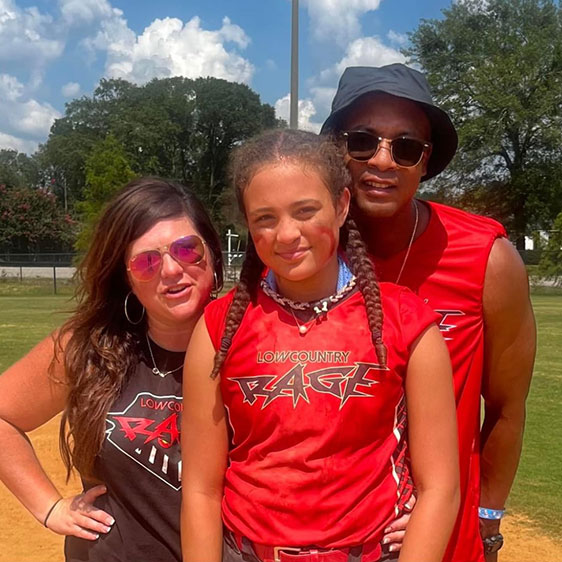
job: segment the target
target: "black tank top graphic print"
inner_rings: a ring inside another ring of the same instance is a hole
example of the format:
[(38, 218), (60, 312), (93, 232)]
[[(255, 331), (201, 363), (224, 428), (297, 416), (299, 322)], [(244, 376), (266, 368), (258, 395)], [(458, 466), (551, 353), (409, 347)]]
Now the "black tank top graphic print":
[[(162, 377), (152, 372), (153, 365), (147, 349), (136, 370), (127, 382), (122, 392), (112, 405), (106, 419), (106, 436), (95, 465), (96, 475), (108, 488), (108, 492), (97, 499), (96, 506), (109, 513), (116, 521), (108, 535), (101, 535), (97, 541), (89, 541), (72, 537), (66, 537), (65, 554), (67, 562), (172, 562), (181, 560), (179, 521), (180, 516), (181, 482), (180, 427), (182, 407), (181, 389), (182, 369)], [(168, 352), (151, 342), (156, 364), (161, 370), (171, 370), (183, 364), (184, 352)], [(94, 485), (84, 482), (85, 490)]]

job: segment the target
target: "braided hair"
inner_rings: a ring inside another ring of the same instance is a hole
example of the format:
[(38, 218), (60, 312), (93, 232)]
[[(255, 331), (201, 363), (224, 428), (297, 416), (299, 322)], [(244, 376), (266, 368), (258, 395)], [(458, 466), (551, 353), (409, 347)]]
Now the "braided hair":
[[(342, 147), (332, 138), (298, 130), (276, 129), (260, 134), (236, 149), (231, 156), (229, 171), (230, 184), (234, 187), (240, 211), (245, 214), (243, 194), (255, 175), (266, 166), (283, 162), (313, 169), (322, 179), (330, 193), (335, 205), (350, 182), (349, 175), (345, 167)], [(383, 327), (383, 316), (379, 286), (372, 262), (369, 257), (366, 246), (353, 219), (349, 215), (342, 229), (340, 244), (345, 250), (351, 270), (357, 279), (357, 286), (364, 297), (371, 337), (380, 365), (386, 366), (387, 353), (382, 339)], [(227, 315), (224, 332), (219, 349), (216, 353), (211, 377), (215, 378), (219, 373), (248, 305), (257, 296), (257, 289), (265, 266), (259, 257), (250, 236), (239, 282)]]
[(386, 367), (387, 351), (382, 339), (383, 321), (383, 315), (379, 284), (376, 275), (373, 264), (368, 255), (367, 248), (362, 238), (354, 219), (348, 216), (343, 227), (347, 240), (345, 246), (345, 253), (349, 261), (351, 271), (356, 277), (358, 287), (364, 299), (366, 308), (369, 327), (372, 341), (375, 347), (377, 357), (381, 366)]

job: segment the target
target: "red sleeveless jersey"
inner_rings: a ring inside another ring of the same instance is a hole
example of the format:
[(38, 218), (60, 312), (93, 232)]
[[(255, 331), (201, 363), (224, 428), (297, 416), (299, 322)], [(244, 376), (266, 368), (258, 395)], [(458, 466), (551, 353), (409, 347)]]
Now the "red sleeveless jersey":
[[(411, 492), (405, 440), (404, 377), (412, 343), (428, 325), (438, 320), (437, 316), (407, 289), (383, 282), (381, 289), (384, 318), (383, 337), (388, 350), (388, 367), (380, 368), (370, 337), (363, 297), (358, 291), (334, 306), (302, 336), (291, 313), (259, 290), (256, 301), (248, 307), (221, 371), (221, 390), (231, 429), (231, 440), (223, 503), (223, 522), (232, 531), (261, 544), (331, 547), (340, 547), (380, 541), (384, 527), (400, 513)], [(227, 311), (233, 292), (207, 306), (205, 313), (206, 324), (215, 348), (219, 347)]]
[[(483, 298), (484, 279), (490, 251), (495, 240), (506, 235), (505, 229), (496, 221), (436, 203), (428, 203), (431, 213), (430, 221), (425, 231), (413, 244), (401, 277), (401, 283), (415, 292), (440, 316), (439, 326), (449, 348), (453, 369), (459, 436), (461, 483), (461, 505), (458, 519), (444, 560), (458, 562), (483, 562), (484, 558), (479, 528), (478, 512), (480, 483), (479, 463), (480, 401), (484, 353)], [(405, 256), (405, 250), (386, 260), (375, 259), (376, 270), (380, 280), (395, 281)]]

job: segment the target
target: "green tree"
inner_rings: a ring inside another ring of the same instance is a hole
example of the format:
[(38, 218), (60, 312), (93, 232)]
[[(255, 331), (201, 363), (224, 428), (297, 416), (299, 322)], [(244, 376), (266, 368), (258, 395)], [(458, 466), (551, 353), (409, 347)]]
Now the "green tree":
[(164, 80), (155, 79), (142, 87), (135, 87), (126, 93), (121, 100), (121, 110), (112, 116), (111, 127), (113, 134), (123, 143), (135, 171), (142, 175), (160, 175), (185, 181), (186, 175), (185, 161), (191, 145), (190, 140), (193, 133), (193, 114), (195, 107), (195, 95), (193, 89), (193, 81), (185, 78), (178, 77)]
[(4, 185), (0, 185), (0, 252), (13, 253), (64, 252), (71, 248), (75, 235), (76, 225), (57, 203), (56, 197), (47, 190), (39, 188), (20, 187), (10, 188)]
[(76, 244), (76, 250), (83, 251), (88, 247), (94, 226), (105, 204), (118, 190), (136, 175), (130, 166), (123, 147), (111, 134), (104, 139), (95, 145), (85, 164), (86, 174), (86, 186), (84, 190), (84, 200), (78, 203), (77, 207), (81, 217), (82, 225)]
[(502, 201), (497, 210), (505, 216), (499, 217), (510, 227), (521, 249), (525, 234), (532, 228), (547, 227), (562, 208), (562, 154), (559, 148), (562, 140), (562, 14), (559, 5), (551, 0), (460, 0), (443, 12), (442, 20), (423, 20), (417, 30), (410, 35), (411, 45), (405, 52), (412, 62), (419, 64), (426, 72), (437, 102), (448, 111), (458, 129), (460, 145), (458, 154), (449, 170), (434, 186), (454, 199), (461, 191), (478, 189), (480, 206), (485, 210), (495, 201)]
[(13, 187), (36, 186), (40, 184), (40, 173), (39, 164), (36, 158), (31, 157), (24, 153), (9, 149), (0, 149), (0, 184), (7, 186), (8, 188)]
[(542, 252), (538, 270), (539, 276), (551, 279), (558, 285), (562, 285), (562, 211), (554, 221), (547, 245)]
[(213, 78), (193, 80), (181, 77), (165, 79), (155, 79), (141, 87), (122, 80), (101, 80), (92, 97), (84, 96), (67, 104), (65, 115), (54, 123), (48, 141), (40, 150), (41, 162), (57, 196), (72, 209), (75, 203), (85, 198), (85, 187), (87, 180), (86, 164), (96, 145), (110, 134), (120, 143), (131, 169), (138, 175), (160, 175), (184, 182), (193, 186), (217, 220), (221, 221), (222, 195), (225, 185), (225, 169), (228, 152), (236, 144), (265, 128), (279, 126), (280, 122), (275, 119), (273, 107), (261, 103), (259, 96), (247, 86)]
[(276, 119), (273, 107), (261, 103), (259, 96), (247, 86), (213, 78), (199, 78), (194, 82), (195, 97), (195, 133), (192, 138), (191, 150), (192, 162), (188, 169), (186, 181), (194, 186), (199, 196), (217, 221), (222, 221), (221, 208), (223, 204), (224, 191), (227, 185), (226, 170), (229, 154), (233, 147), (264, 129), (278, 127), (283, 123)]

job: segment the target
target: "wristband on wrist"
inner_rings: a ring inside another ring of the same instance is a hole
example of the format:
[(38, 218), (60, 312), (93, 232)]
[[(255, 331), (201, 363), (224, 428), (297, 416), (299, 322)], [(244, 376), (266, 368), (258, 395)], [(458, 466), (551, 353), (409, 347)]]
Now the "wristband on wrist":
[(505, 515), (505, 510), (501, 509), (495, 509), (480, 507), (478, 509), (479, 518), (491, 520), (499, 520)]
[(47, 525), (48, 520), (53, 511), (56, 506), (63, 498), (62, 497), (57, 500), (54, 503), (48, 511), (44, 519), (43, 524), (45, 528), (48, 528)]

